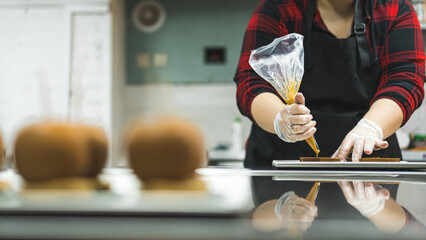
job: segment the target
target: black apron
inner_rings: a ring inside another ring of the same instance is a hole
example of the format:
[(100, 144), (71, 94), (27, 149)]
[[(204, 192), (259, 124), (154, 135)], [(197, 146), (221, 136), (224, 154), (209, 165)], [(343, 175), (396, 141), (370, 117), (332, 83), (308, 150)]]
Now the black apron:
[[(346, 135), (368, 111), (370, 102), (377, 90), (380, 71), (380, 65), (373, 61), (374, 57), (370, 49), (365, 31), (364, 16), (360, 0), (356, 0), (354, 23), (354, 30), (350, 37), (345, 39), (338, 39), (327, 32), (314, 25), (313, 21), (316, 10), (316, 0), (310, 0), (304, 18), (304, 24), (303, 28), (305, 56), (305, 71), (300, 88), (306, 99), (306, 104), (317, 123), (315, 137), (321, 150), (319, 156), (329, 157), (335, 152)], [(257, 124), (253, 124), (247, 146), (246, 152), (245, 167), (255, 169), (271, 169), (272, 160), (294, 160), (303, 157), (316, 156), (314, 152), (305, 141), (293, 143), (287, 143), (281, 140), (277, 135), (269, 133), (260, 128)], [(389, 142), (389, 148), (374, 152), (370, 157), (394, 157), (401, 158), (401, 153), (395, 133), (385, 140)]]

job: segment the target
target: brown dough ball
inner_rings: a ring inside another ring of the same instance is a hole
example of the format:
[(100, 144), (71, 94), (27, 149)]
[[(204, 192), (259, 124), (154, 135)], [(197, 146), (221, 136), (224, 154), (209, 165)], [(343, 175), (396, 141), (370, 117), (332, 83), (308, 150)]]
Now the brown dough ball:
[(29, 126), (21, 130), (16, 138), (15, 147), (15, 156), (16, 166), (20, 174), (28, 181), (40, 181), (63, 177), (71, 177), (82, 176), (88, 172), (89, 167), (90, 153), (87, 144), (86, 136), (84, 132), (80, 130), (74, 125), (68, 123), (54, 122), (50, 122)]
[(1, 134), (0, 135), (0, 169), (2, 168), (3, 164), (3, 160), (5, 156), (5, 154), (6, 154), (4, 145)]
[(108, 139), (103, 129), (97, 127), (85, 125), (78, 125), (78, 128), (85, 133), (87, 138), (90, 154), (89, 167), (86, 176), (90, 177), (94, 177), (98, 175), (106, 164), (108, 153)]
[(195, 176), (191, 178), (181, 179), (180, 180), (165, 178), (160, 178), (149, 180), (144, 181), (143, 185), (143, 189), (146, 190), (153, 190), (176, 191), (207, 191), (207, 186), (205, 182), (198, 176)]
[(202, 166), (205, 153), (203, 139), (201, 132), (191, 123), (187, 120), (179, 118), (165, 118), (150, 122), (141, 122), (134, 125), (129, 131), (127, 135), (128, 151), (128, 156), (130, 164), (138, 177), (143, 180), (159, 178), (169, 178), (180, 179), (193, 177), (195, 169)]
[(37, 190), (41, 189), (46, 190), (79, 190), (81, 194), (82, 191), (89, 190), (89, 191), (96, 190), (109, 190), (109, 185), (102, 182), (95, 178), (71, 177), (66, 178), (57, 178), (44, 181), (34, 181), (26, 182), (25, 187), (26, 190)]

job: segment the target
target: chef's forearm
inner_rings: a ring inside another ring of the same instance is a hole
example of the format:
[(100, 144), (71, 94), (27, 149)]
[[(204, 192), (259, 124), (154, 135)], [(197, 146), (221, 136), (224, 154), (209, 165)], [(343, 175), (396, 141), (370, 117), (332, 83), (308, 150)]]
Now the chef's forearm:
[(401, 230), (404, 226), (406, 222), (406, 215), (404, 211), (400, 205), (394, 200), (391, 198), (386, 201), (385, 206), (383, 210), (379, 213), (369, 218), (381, 231), (388, 233), (395, 233)]
[(397, 131), (400, 127), (402, 123), (403, 119), (403, 113), (401, 109), (397, 103), (389, 99), (383, 98), (374, 102), (367, 113), (363, 118), (368, 119), (378, 124), (382, 128), (383, 132), (383, 138), (385, 139)]
[(279, 97), (274, 94), (267, 92), (258, 95), (254, 98), (252, 103), (251, 108), (252, 115), (257, 124), (263, 129), (271, 133), (275, 133), (274, 126), (274, 120), (277, 114), (281, 108), (284, 104)]

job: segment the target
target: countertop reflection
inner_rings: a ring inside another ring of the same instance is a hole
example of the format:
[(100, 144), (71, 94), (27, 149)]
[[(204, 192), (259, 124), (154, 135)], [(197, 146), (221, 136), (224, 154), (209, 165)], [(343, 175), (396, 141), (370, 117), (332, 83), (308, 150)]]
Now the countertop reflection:
[[(14, 238), (33, 239), (37, 238), (98, 239), (299, 239), (380, 239), (384, 238), (405, 239), (424, 239), (426, 235), (425, 229), (426, 207), (423, 203), (426, 199), (426, 176), (424, 172), (385, 172), (373, 174), (367, 172), (339, 174), (323, 171), (318, 172), (306, 171), (253, 171), (245, 169), (230, 169), (208, 168), (196, 171), (206, 186), (206, 190), (143, 190), (142, 185), (130, 169), (121, 168), (117, 169), (105, 169), (99, 180), (109, 185), (109, 190), (27, 190), (19, 176), (10, 170), (0, 172), (0, 181), (10, 183), (11, 189), (0, 191), (0, 238)], [(314, 199), (305, 199), (316, 182), (320, 183)]]

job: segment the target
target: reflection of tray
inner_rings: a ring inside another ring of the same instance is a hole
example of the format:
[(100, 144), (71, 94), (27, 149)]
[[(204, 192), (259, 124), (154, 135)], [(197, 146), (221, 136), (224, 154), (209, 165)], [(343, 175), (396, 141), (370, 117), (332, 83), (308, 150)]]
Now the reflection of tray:
[(268, 170), (251, 170), (249, 175), (254, 176), (268, 177), (272, 176), (273, 180), (278, 181), (350, 181), (357, 180), (361, 181), (378, 182), (412, 182), (426, 184), (426, 171), (396, 170), (380, 170), (368, 169), (364, 170), (348, 169), (331, 170), (318, 168), (320, 169), (290, 169)]
[(413, 175), (410, 173), (421, 173), (419, 172), (401, 172), (404, 174), (393, 174), (389, 172), (385, 172), (381, 171), (379, 172), (369, 171), (367, 172), (363, 171), (359, 172), (349, 171), (335, 171), (331, 174), (325, 175), (318, 171), (311, 171), (309, 176), (299, 176), (292, 171), (286, 171), (286, 175), (280, 175), (272, 176), (273, 181), (305, 181), (318, 182), (316, 181), (325, 182), (352, 181), (356, 181), (369, 182), (378, 184), (382, 184), (384, 183), (388, 184), (409, 183), (426, 184), (425, 175)]
[(403, 161), (399, 162), (341, 162), (302, 162), (298, 160), (274, 160), (272, 164), (273, 167), (281, 169), (336, 169), (340, 170), (349, 169), (369, 169), (374, 170), (387, 169), (385, 170), (392, 169), (417, 170), (426, 170), (426, 162), (407, 162)]

